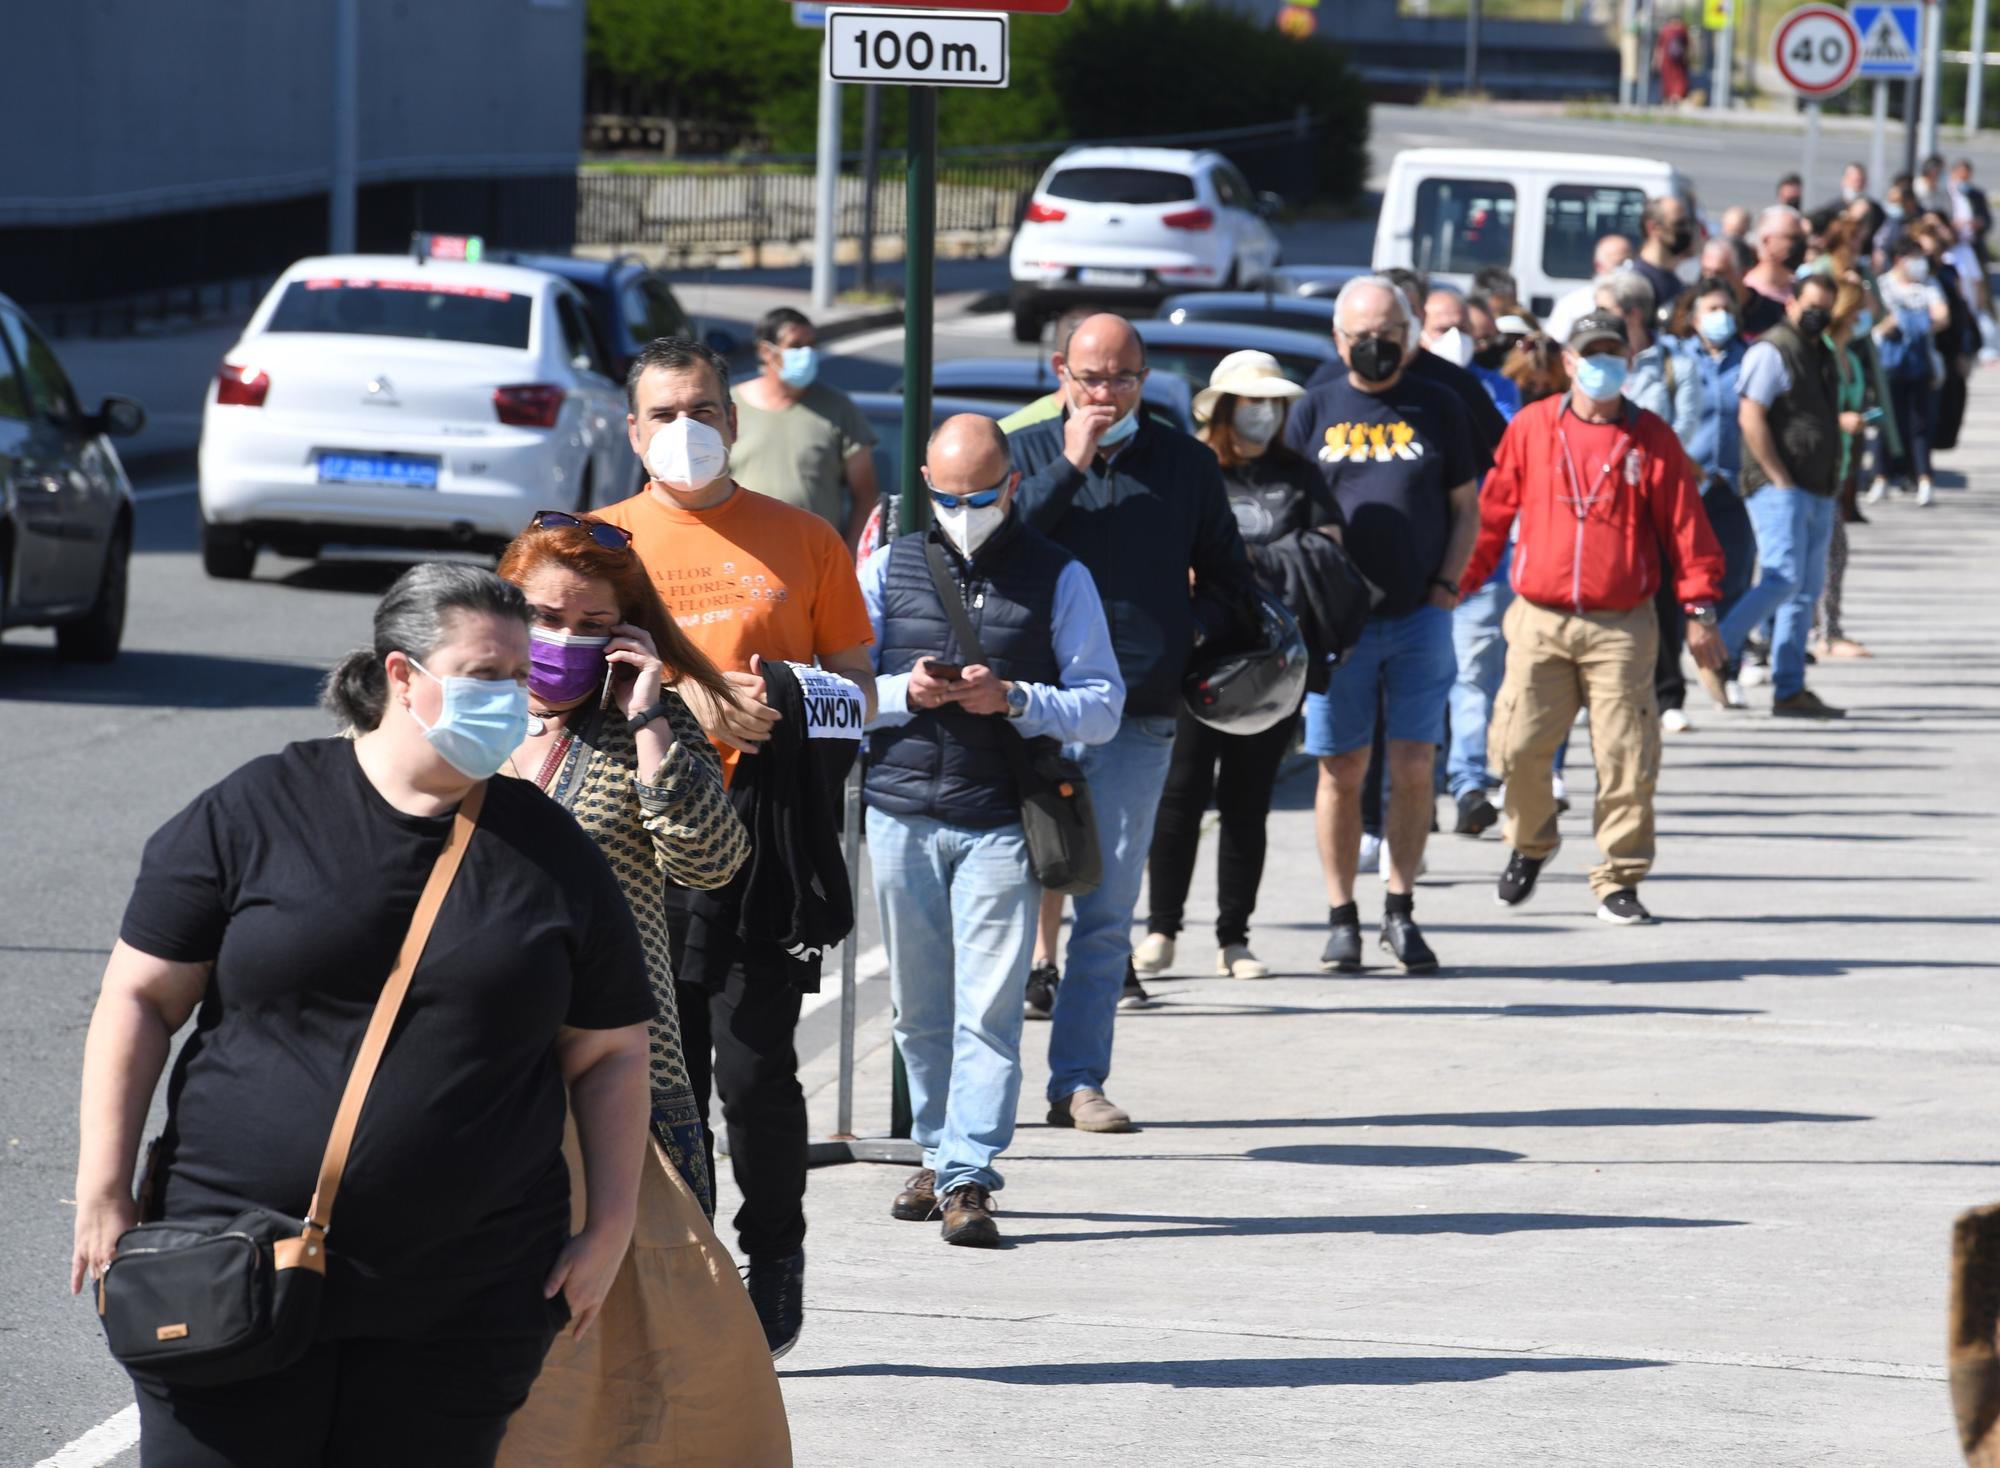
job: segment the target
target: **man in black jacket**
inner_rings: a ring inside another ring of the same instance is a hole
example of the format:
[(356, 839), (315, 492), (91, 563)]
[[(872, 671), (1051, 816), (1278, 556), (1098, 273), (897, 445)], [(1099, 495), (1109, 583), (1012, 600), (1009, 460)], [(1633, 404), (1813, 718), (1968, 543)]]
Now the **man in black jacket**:
[(1105, 313), (1080, 323), (1056, 360), (1065, 401), (1062, 417), (1023, 427), (1009, 439), (1013, 466), (1024, 474), (1017, 499), (1023, 519), (1085, 564), (1098, 586), (1127, 695), (1119, 731), (1108, 743), (1072, 750), (1090, 777), (1103, 850), (1104, 879), (1094, 892), (1077, 898), (1065, 970), (1051, 1011), (1049, 1123), (1097, 1131), (1129, 1131), (1131, 1118), (1103, 1095), (1111, 1061), (1113, 1023), (1131, 956), (1131, 925), (1170, 759), (1182, 677), (1193, 648), (1234, 629), (1255, 595), (1254, 579), (1214, 454), (1197, 440), (1145, 418), (1138, 411), (1147, 368), (1143, 343), (1125, 319)]

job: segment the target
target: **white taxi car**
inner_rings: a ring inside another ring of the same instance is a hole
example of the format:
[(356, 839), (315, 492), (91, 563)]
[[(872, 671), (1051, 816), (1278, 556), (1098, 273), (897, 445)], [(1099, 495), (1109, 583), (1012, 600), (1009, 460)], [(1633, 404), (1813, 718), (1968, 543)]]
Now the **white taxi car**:
[(537, 508), (584, 509), (635, 493), (642, 473), (626, 437), (624, 395), (575, 286), (539, 270), (478, 262), (478, 242), (437, 237), (408, 256), (337, 256), (302, 259), (277, 280), (224, 360), (207, 396), (199, 454), (202, 557), (208, 575), (229, 579), (249, 577), (259, 548), (310, 558), (329, 545), (496, 549), (517, 535)]

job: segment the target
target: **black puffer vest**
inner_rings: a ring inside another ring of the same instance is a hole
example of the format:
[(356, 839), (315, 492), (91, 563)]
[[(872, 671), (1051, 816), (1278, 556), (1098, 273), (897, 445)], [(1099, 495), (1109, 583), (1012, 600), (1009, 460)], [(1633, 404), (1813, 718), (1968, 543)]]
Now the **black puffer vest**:
[[(1060, 671), (1052, 643), (1057, 583), (1070, 555), (1010, 515), (967, 566), (954, 547), (934, 531), (893, 541), (883, 588), (879, 674), (909, 673), (923, 657), (960, 664), (975, 661), (956, 641), (930, 575), (923, 544), (932, 537), (942, 545), (964, 592), (967, 611), (990, 666), (1004, 680), (1058, 684)], [(972, 829), (993, 829), (1019, 821), (1019, 798), (1002, 739), (1012, 737), (1004, 715), (974, 715), (954, 707), (920, 712), (906, 724), (871, 733), (864, 791), (868, 806), (895, 814), (929, 817)]]

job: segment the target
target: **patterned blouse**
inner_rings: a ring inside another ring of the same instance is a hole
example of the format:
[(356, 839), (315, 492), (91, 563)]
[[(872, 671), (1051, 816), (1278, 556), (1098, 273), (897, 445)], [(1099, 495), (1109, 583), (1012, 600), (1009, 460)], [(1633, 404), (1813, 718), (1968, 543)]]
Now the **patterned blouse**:
[(679, 1028), (663, 902), (662, 875), (685, 888), (712, 889), (728, 883), (749, 856), (749, 835), (727, 799), (715, 750), (679, 696), (670, 693), (665, 698), (674, 741), (649, 783), (638, 778), (636, 743), (616, 709), (602, 705), (574, 719), (536, 775), (542, 790), (571, 812), (607, 858), (631, 907), (643, 944), (657, 1013), (649, 1025), (652, 1134), (712, 1219), (714, 1210), (713, 1185)]

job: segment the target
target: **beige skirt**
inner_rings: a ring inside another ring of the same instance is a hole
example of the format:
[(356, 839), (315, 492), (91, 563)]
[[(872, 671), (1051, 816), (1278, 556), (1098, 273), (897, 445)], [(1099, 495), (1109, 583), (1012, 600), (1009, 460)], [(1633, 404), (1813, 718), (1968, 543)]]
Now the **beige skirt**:
[[(689, 1468), (791, 1468), (791, 1444), (780, 1388), (763, 1332), (731, 1258), (679, 1174), (650, 1140), (640, 1188), (634, 1241), (591, 1332), (579, 1343), (564, 1332), (552, 1346), (530, 1398), (512, 1420), (498, 1458), (499, 1468), (660, 1468), (670, 1464)], [(585, 1189), (573, 1124), (564, 1139), (572, 1179), (573, 1227), (580, 1227)]]

